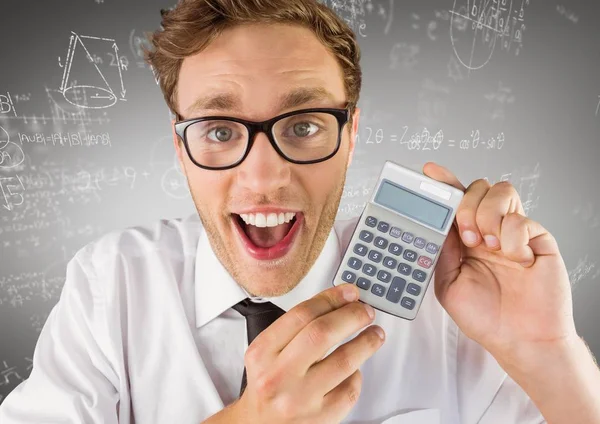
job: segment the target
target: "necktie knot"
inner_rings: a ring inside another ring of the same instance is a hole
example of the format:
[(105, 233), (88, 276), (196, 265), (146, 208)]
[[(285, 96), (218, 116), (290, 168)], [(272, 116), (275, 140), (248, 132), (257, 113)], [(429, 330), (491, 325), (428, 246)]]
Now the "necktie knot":
[(253, 302), (248, 298), (243, 300), (232, 306), (232, 308), (238, 312), (246, 318), (250, 316), (270, 312), (278, 312), (283, 311), (278, 307), (270, 302)]

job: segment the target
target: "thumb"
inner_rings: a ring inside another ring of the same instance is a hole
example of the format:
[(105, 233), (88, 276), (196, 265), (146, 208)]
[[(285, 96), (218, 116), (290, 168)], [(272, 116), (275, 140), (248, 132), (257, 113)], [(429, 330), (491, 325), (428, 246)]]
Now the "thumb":
[(445, 295), (450, 284), (455, 281), (460, 273), (462, 250), (462, 245), (455, 222), (451, 228), (446, 239), (437, 262), (435, 270), (435, 292), (436, 296), (442, 305), (444, 304)]

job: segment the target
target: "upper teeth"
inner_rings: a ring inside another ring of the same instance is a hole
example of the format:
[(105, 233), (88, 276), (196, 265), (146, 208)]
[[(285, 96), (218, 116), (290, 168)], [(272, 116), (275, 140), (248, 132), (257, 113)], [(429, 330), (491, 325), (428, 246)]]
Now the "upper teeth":
[(293, 219), (296, 213), (290, 212), (275, 214), (277, 213), (270, 213), (266, 215), (261, 213), (249, 214), (242, 214), (240, 215), (242, 219), (246, 224), (253, 225), (259, 227), (272, 227), (286, 223)]

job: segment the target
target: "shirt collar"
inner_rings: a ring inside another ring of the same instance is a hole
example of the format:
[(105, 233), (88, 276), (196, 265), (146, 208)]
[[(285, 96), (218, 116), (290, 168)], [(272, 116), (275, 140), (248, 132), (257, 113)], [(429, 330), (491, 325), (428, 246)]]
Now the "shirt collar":
[(201, 327), (240, 301), (248, 297), (255, 301), (269, 301), (286, 311), (301, 302), (332, 286), (332, 282), (341, 259), (341, 251), (337, 235), (333, 226), (322, 250), (315, 263), (304, 278), (289, 292), (281, 296), (266, 298), (251, 297), (231, 276), (216, 256), (210, 244), (204, 228), (201, 229), (198, 243), (195, 268), (195, 297), (196, 327)]

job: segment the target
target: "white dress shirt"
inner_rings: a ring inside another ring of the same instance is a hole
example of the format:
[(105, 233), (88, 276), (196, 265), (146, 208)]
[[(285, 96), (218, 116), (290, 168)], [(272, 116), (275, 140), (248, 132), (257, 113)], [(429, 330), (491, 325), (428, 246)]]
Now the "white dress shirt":
[[(248, 295), (232, 278), (215, 256), (198, 216), (194, 215), (184, 219), (162, 220), (153, 225), (112, 232), (81, 249), (68, 264), (65, 284), (58, 302), (52, 310), (36, 344), (31, 375), (10, 393), (0, 407), (0, 424), (61, 423), (110, 424), (157, 423), (198, 424), (236, 399), (242, 378), (244, 353), (247, 346), (245, 318), (230, 307)], [(530, 399), (499, 366), (492, 356), (461, 332), (439, 303), (430, 286), (415, 321), (407, 321), (376, 310), (376, 323), (385, 329), (385, 344), (361, 366), (363, 380), (360, 398), (343, 423), (430, 424), (539, 424), (545, 421)], [(267, 299), (285, 310), (332, 286), (332, 280), (358, 219), (337, 220), (317, 261), (302, 281), (288, 294)]]

